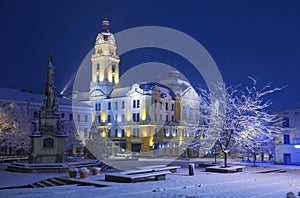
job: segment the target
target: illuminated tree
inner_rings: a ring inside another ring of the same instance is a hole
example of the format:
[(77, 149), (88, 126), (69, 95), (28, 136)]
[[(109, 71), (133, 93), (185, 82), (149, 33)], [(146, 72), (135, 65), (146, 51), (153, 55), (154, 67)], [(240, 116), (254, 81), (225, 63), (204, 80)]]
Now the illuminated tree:
[[(272, 140), (278, 133), (282, 131), (282, 128), (275, 124), (278, 120), (277, 116), (268, 112), (271, 102), (270, 100), (264, 100), (265, 96), (281, 89), (282, 88), (271, 88), (269, 84), (260, 89), (257, 88), (256, 80), (250, 78), (254, 84), (241, 90), (241, 86), (230, 86), (226, 87), (226, 98), (223, 100), (213, 100), (212, 93), (209, 93), (205, 90), (201, 90), (201, 94), (208, 110), (201, 116), (208, 122), (202, 130), (205, 137), (200, 141), (199, 139), (198, 144), (200, 147), (204, 145), (207, 140), (215, 138), (221, 149), (224, 154), (224, 167), (227, 167), (227, 163), (228, 153), (233, 149), (245, 146), (252, 151), (255, 152), (264, 140), (268, 138)], [(222, 84), (216, 84), (216, 90), (217, 90), (222, 88)], [(222, 107), (224, 111), (221, 111)], [(214, 134), (213, 136), (209, 134)]]
[(21, 107), (14, 103), (8, 103), (0, 106), (0, 140), (2, 153), (13, 154), (15, 150), (20, 151), (24, 153), (28, 152), (30, 147), (30, 140), (29, 136), (31, 132), (31, 124), (30, 126), (31, 121), (26, 118), (28, 117), (23, 115), (27, 113), (21, 108)]

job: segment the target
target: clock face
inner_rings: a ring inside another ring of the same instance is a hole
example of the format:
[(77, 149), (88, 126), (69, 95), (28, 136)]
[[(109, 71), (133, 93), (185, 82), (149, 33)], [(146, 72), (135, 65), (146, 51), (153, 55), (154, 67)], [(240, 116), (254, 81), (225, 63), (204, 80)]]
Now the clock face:
[(113, 45), (114, 45), (114, 40), (112, 39), (110, 39), (110, 44)]
[(98, 38), (97, 40), (98, 44), (102, 43), (102, 38)]

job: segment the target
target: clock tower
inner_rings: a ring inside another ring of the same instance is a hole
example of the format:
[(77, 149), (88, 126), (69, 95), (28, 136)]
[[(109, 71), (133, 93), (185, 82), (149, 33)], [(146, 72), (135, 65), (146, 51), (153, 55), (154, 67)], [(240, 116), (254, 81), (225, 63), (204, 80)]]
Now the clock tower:
[(110, 31), (109, 21), (106, 18), (102, 23), (102, 31), (97, 35), (94, 46), (94, 53), (91, 57), (92, 67), (92, 80), (90, 83), (90, 99), (94, 99), (99, 98), (106, 97), (112, 90), (119, 81), (119, 64), (120, 60), (116, 52), (116, 42), (114, 36)]

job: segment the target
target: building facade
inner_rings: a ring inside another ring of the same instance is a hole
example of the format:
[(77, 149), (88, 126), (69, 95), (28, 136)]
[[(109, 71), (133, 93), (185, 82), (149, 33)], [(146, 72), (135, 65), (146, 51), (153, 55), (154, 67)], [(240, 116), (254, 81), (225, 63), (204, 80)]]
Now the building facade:
[(276, 139), (274, 143), (274, 163), (281, 164), (289, 164), (300, 165), (300, 109), (298, 108), (291, 108), (293, 109), (288, 109), (274, 110), (273, 112), (277, 114), (281, 120), (281, 124), (285, 129)]
[(86, 144), (88, 148), (95, 136), (99, 136), (101, 144), (93, 154), (97, 157), (97, 152), (101, 152), (105, 157), (109, 156), (125, 154), (136, 155), (168, 155), (179, 156), (188, 144), (195, 136), (196, 131), (200, 121), (200, 97), (188, 82), (179, 79), (179, 72), (175, 69), (170, 70), (168, 78), (157, 82), (138, 82), (128, 87), (119, 87), (119, 64), (120, 60), (116, 52), (117, 47), (115, 38), (109, 29), (109, 22), (105, 19), (102, 24), (102, 32), (96, 36), (94, 47), (94, 52), (91, 58), (91, 65), (92, 69), (90, 87), (90, 93), (80, 93), (75, 97), (80, 98), (80, 102), (90, 105), (93, 109), (92, 114), (92, 127), (88, 134), (84, 135)]

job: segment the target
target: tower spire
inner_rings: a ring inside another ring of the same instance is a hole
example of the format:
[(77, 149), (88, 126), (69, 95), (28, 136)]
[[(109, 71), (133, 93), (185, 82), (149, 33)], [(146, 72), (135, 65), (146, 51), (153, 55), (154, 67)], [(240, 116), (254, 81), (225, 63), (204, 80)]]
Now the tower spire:
[(106, 37), (110, 35), (110, 26), (109, 22), (107, 18), (105, 18), (102, 22), (102, 29), (101, 34), (105, 36)]

